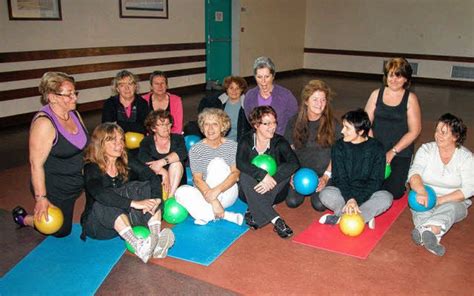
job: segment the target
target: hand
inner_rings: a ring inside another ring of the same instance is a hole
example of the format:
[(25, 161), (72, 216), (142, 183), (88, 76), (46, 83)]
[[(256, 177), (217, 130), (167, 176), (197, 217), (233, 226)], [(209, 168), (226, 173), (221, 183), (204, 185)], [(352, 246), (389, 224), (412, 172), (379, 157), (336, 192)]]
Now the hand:
[(275, 180), (268, 174), (267, 174), (262, 181), (257, 184), (254, 188), (254, 189), (257, 193), (264, 194), (267, 192), (272, 190), (276, 185), (277, 184)]
[(394, 152), (391, 150), (389, 150), (386, 154), (386, 163), (389, 164), (390, 164), (393, 159), (395, 156)]
[(34, 218), (36, 221), (40, 221), (42, 216), (45, 218), (46, 222), (50, 221), (49, 220), (48, 213), (48, 209), (50, 205), (50, 203), (48, 199), (43, 197), (39, 197), (41, 198), (38, 198), (35, 204), (34, 213)]
[(219, 195), (222, 192), (216, 188), (211, 188), (205, 192), (204, 195), (205, 200), (209, 203), (210, 203), (215, 200), (217, 200)]
[(294, 175), (295, 174), (291, 175), (289, 185), (290, 183), (291, 188), (294, 190), (295, 189), (294, 184), (294, 179), (293, 181)]
[(219, 200), (216, 199), (210, 202), (211, 205), (214, 213), (214, 216), (217, 218), (223, 218), (224, 216), (224, 209)]
[(343, 208), (342, 211), (343, 213), (352, 214), (360, 214), (361, 212), (359, 208), (355, 199), (353, 198), (349, 200), (348, 200), (346, 204)]
[(130, 206), (135, 209), (142, 210), (142, 211), (144, 214), (148, 212), (153, 215), (154, 215), (158, 206), (161, 203), (156, 201), (160, 199), (144, 199), (146, 200), (135, 201), (137, 200), (132, 201)]
[(164, 161), (161, 159), (159, 160), (151, 161), (146, 163), (149, 167), (149, 168), (155, 172), (155, 174), (159, 174), (161, 170), (165, 165)]
[(320, 192), (321, 190), (325, 188), (329, 180), (329, 177), (327, 175), (323, 175), (320, 179), (319, 177), (319, 183), (316, 189), (316, 192)]
[(416, 200), (417, 202), (425, 207), (428, 205), (428, 195), (426, 191), (424, 189), (423, 192), (419, 193), (416, 194)]

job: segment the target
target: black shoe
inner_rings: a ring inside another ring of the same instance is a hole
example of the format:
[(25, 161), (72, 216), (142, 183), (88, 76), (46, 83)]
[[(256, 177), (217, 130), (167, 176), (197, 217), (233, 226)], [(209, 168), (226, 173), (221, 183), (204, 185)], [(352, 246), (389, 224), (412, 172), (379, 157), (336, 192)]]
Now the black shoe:
[(247, 211), (244, 216), (244, 219), (247, 225), (252, 228), (256, 230), (257, 228), (258, 230), (258, 226), (253, 217), (249, 211)]
[(12, 216), (15, 223), (21, 227), (25, 227), (27, 225), (24, 223), (24, 219), (27, 215), (27, 213), (25, 209), (19, 206), (18, 206), (12, 210)]
[(293, 234), (293, 232), (291, 228), (287, 225), (283, 219), (279, 218), (278, 218), (275, 223), (274, 226), (274, 231), (282, 238), (287, 238), (292, 236)]

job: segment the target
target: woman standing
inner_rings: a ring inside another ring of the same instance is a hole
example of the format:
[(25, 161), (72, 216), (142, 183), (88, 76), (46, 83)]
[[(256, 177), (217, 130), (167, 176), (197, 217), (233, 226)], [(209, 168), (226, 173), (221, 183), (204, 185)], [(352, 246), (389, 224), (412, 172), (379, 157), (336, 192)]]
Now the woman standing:
[[(326, 83), (320, 80), (311, 80), (304, 88), (302, 92), (302, 102), (298, 114), (293, 117), (289, 122), (285, 133), (285, 137), (295, 151), (301, 166), (313, 169), (317, 174), (319, 178), (319, 183), (315, 192), (310, 195), (313, 208), (318, 211), (324, 211), (325, 209), (319, 198), (319, 193), (328, 183), (331, 177), (331, 147), (341, 136), (340, 132), (342, 128), (338, 121), (334, 118), (331, 103), (334, 93)], [(289, 207), (295, 208), (301, 205), (304, 201), (304, 197), (295, 191), (293, 186), (291, 186), (286, 202)]]
[(412, 156), (414, 152), (414, 142), (421, 132), (421, 115), (420, 108), (417, 96), (409, 90), (412, 74), (412, 68), (406, 59), (402, 58), (394, 58), (387, 62), (384, 67), (384, 87), (373, 91), (367, 102), (365, 109), (373, 125), (370, 135), (377, 139), (383, 144), (386, 154), (386, 163), (391, 165), (391, 175), (384, 181), (383, 188), (392, 193), (395, 199), (401, 198), (406, 190), (405, 185)]
[(62, 237), (69, 235), (71, 230), (75, 202), (83, 190), (83, 151), (88, 141), (87, 131), (78, 112), (75, 111), (78, 95), (76, 91), (74, 78), (64, 73), (58, 72), (48, 72), (43, 75), (38, 89), (42, 95), (42, 100), (45, 105), (35, 116), (31, 125), (29, 143), (32, 188), (36, 202), (33, 215), (28, 215), (23, 208), (18, 207), (13, 210), (14, 221), (21, 226), (34, 226), (34, 219), (38, 220), (42, 217), (47, 217), (48, 207), (53, 206), (60, 208), (64, 216), (64, 221), (62, 227), (53, 236)]
[(150, 110), (166, 110), (170, 112), (173, 118), (174, 123), (171, 129), (171, 133), (178, 134), (182, 134), (183, 128), (183, 114), (182, 99), (178, 96), (167, 92), (168, 88), (168, 79), (165, 72), (159, 71), (154, 71), (150, 76), (150, 81), (151, 91), (147, 94), (143, 95), (143, 99), (145, 99), (148, 103)]

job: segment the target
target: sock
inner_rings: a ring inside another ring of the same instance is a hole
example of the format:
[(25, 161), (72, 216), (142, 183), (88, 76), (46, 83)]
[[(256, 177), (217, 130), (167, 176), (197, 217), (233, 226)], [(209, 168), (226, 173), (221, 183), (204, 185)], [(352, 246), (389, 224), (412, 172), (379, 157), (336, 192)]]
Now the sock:
[(137, 248), (138, 242), (139, 239), (135, 236), (130, 226), (126, 227), (122, 230), (119, 233), (120, 236), (125, 240), (135, 249)]
[(238, 213), (231, 212), (225, 211), (224, 214), (224, 219), (230, 222), (240, 225), (242, 225), (243, 221), (243, 215)]
[(273, 224), (277, 223), (276, 222), (280, 217), (281, 216), (277, 216), (271, 220), (271, 223)]
[(161, 221), (160, 221), (157, 219), (151, 218), (148, 222), (148, 226), (150, 230), (151, 233), (156, 235), (158, 236), (161, 230)]

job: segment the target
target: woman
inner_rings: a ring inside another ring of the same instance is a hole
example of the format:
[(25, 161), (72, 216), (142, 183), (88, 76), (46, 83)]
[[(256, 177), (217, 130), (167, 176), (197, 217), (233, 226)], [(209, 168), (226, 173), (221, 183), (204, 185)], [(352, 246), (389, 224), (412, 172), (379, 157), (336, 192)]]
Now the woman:
[[(315, 192), (311, 194), (311, 203), (314, 209), (318, 211), (324, 211), (325, 207), (321, 202), (319, 196), (320, 191), (325, 188), (331, 177), (331, 147), (341, 136), (340, 131), (342, 128), (338, 121), (334, 118), (331, 103), (334, 93), (326, 83), (320, 80), (311, 80), (304, 88), (301, 96), (303, 104), (300, 106), (298, 114), (293, 117), (289, 122), (286, 129), (285, 137), (294, 149), (302, 167), (308, 167), (314, 170), (317, 174), (319, 178), (319, 183)], [(304, 197), (295, 191), (292, 185), (289, 194), (286, 200), (288, 207), (295, 208), (299, 206), (304, 202)]]
[(287, 89), (279, 85), (273, 83), (275, 76), (275, 66), (270, 58), (266, 57), (258, 57), (254, 63), (253, 72), (257, 83), (257, 87), (251, 89), (247, 92), (244, 104), (244, 109), (248, 118), (253, 109), (258, 106), (270, 106), (275, 110), (279, 120), (279, 123), (275, 133), (282, 135), (284, 134), (288, 120), (298, 112), (298, 104), (296, 99), (292, 93)]
[[(282, 238), (287, 238), (293, 235), (292, 230), (280, 216), (273, 206), (286, 198), (288, 191), (290, 177), (299, 167), (298, 159), (290, 145), (283, 136), (275, 134), (277, 126), (277, 115), (274, 109), (269, 106), (261, 106), (255, 108), (250, 114), (249, 119), (254, 131), (245, 135), (239, 143), (237, 158), (238, 168), (241, 172), (240, 181), (240, 189), (244, 194), (250, 210), (245, 215), (246, 223), (251, 227), (255, 229), (260, 228), (271, 222), (274, 226), (274, 231)], [(277, 164), (277, 171), (272, 177), (264, 170), (252, 164), (250, 161), (260, 154), (267, 154), (273, 157)]]
[(224, 137), (230, 127), (230, 119), (226, 113), (222, 110), (214, 108), (207, 108), (198, 115), (198, 124), (205, 138), (191, 147), (189, 154), (190, 165), (192, 173), (194, 186), (184, 185), (180, 186), (176, 191), (175, 196), (177, 201), (184, 206), (195, 220), (194, 223), (198, 225), (204, 225), (211, 221), (222, 218), (228, 221), (241, 225), (244, 217), (240, 214), (227, 211), (225, 209), (233, 205), (238, 196), (238, 187), (237, 183), (240, 173), (236, 166), (236, 155), (237, 143)]
[(112, 91), (115, 94), (105, 101), (102, 111), (102, 122), (115, 122), (126, 132), (135, 132), (145, 134), (146, 130), (144, 126), (145, 119), (149, 112), (149, 108), (146, 101), (137, 94), (138, 90), (138, 77), (126, 70), (118, 72), (112, 82)]
[[(124, 145), (124, 132), (116, 123), (103, 123), (94, 129), (90, 145), (86, 149), (84, 174), (86, 193), (86, 206), (81, 218), (81, 222), (83, 229), (82, 240), (87, 236), (96, 239), (110, 239), (119, 235), (135, 249), (135, 253), (145, 264), (151, 256), (155, 258), (165, 258), (168, 249), (174, 242), (174, 236), (170, 229), (161, 229), (161, 191), (160, 180), (145, 166), (132, 158), (129, 162)], [(136, 237), (131, 227), (137, 225), (147, 225), (151, 233), (146, 239)], [(134, 178), (142, 180), (151, 180), (148, 182), (140, 182), (128, 181)]]
[(185, 181), (183, 178), (184, 166), (184, 162), (187, 157), (187, 153), (183, 136), (175, 134), (171, 134), (171, 129), (174, 124), (174, 120), (169, 111), (163, 110), (159, 110), (150, 112), (145, 121), (145, 125), (150, 134), (141, 142), (138, 157), (141, 162), (146, 164), (157, 174), (161, 175), (164, 191), (170, 196), (174, 196), (177, 187)]
[(473, 203), (470, 199), (474, 194), (474, 160), (472, 152), (463, 146), (467, 133), (467, 128), (461, 119), (447, 112), (438, 119), (435, 132), (435, 142), (424, 144), (419, 148), (409, 172), (409, 183), (411, 187), (417, 194), (417, 202), (425, 206), (427, 205), (427, 193), (423, 185), (431, 186), (436, 194), (436, 206), (430, 210), (423, 212), (412, 211), (413, 220), (415, 227), (412, 232), (412, 239), (418, 245), (423, 245), (429, 251), (436, 255), (441, 256), (445, 254), (445, 247), (440, 244), (440, 240), (450, 229), (454, 224), (464, 219), (468, 213), (467, 208)]
[(247, 88), (247, 84), (245, 80), (241, 77), (235, 76), (230, 76), (225, 78), (223, 86), (225, 92), (219, 96), (219, 100), (222, 102), (224, 111), (227, 113), (231, 120), (231, 127), (226, 137), (235, 141), (239, 141), (242, 136), (251, 129), (249, 124), (243, 107), (244, 103), (245, 95), (243, 94)]
[(75, 202), (83, 190), (83, 151), (88, 141), (87, 131), (83, 124), (80, 116), (76, 110), (77, 95), (74, 78), (64, 73), (58, 72), (48, 72), (43, 75), (39, 86), (39, 90), (42, 96), (42, 101), (45, 105), (34, 117), (31, 125), (29, 143), (29, 148), (31, 171), (31, 180), (35, 201), (34, 215), (28, 215), (22, 207), (16, 207), (13, 211), (14, 221), (21, 226), (34, 226), (34, 221), (43, 218), (47, 219), (49, 206), (59, 207), (64, 215), (64, 222), (60, 229), (52, 235), (59, 237), (63, 237), (71, 234), (73, 214)]
[(335, 214), (325, 214), (320, 218), (319, 223), (333, 225), (339, 223), (340, 217), (343, 213), (360, 213), (371, 230), (375, 228), (375, 217), (383, 213), (391, 206), (393, 198), (391, 193), (381, 188), (384, 179), (385, 161), (385, 155), (382, 144), (368, 135), (371, 125), (368, 115), (361, 109), (349, 112), (342, 116), (343, 127), (342, 132), (343, 138), (337, 141), (331, 151), (333, 186), (328, 186), (321, 191), (320, 196), (321, 202)]
[(392, 193), (395, 199), (399, 199), (404, 195), (407, 176), (414, 150), (414, 142), (421, 132), (421, 115), (420, 108), (417, 96), (409, 90), (412, 74), (412, 68), (406, 59), (402, 58), (394, 58), (387, 62), (384, 67), (384, 87), (373, 91), (366, 105), (365, 110), (368, 114), (373, 126), (370, 135), (377, 139), (383, 144), (386, 155), (386, 163), (391, 165), (391, 174), (384, 182), (383, 189), (387, 190)]
[(166, 110), (170, 112), (173, 118), (174, 123), (171, 129), (171, 133), (178, 134), (182, 134), (183, 130), (183, 110), (181, 97), (167, 92), (168, 86), (168, 79), (165, 73), (161, 71), (153, 71), (150, 76), (150, 80), (151, 92), (142, 96), (147, 102), (149, 106), (150, 110)]

